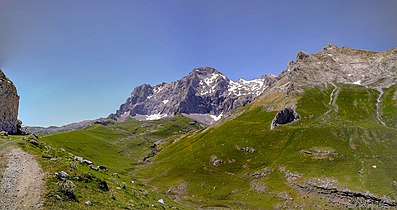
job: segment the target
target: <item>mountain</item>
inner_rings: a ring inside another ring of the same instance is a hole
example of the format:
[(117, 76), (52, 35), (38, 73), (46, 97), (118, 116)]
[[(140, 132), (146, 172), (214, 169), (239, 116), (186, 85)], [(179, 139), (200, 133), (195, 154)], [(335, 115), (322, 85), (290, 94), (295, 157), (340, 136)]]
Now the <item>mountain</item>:
[(194, 208), (291, 209), (364, 209), (397, 208), (397, 170), (395, 166), (397, 159), (397, 87), (396, 82), (397, 48), (381, 52), (373, 52), (329, 45), (316, 54), (299, 52), (295, 61), (289, 63), (286, 70), (281, 73), (278, 80), (251, 103), (236, 111), (233, 116), (192, 135), (187, 136), (165, 147), (145, 165), (138, 170), (138, 176), (159, 191), (182, 203), (186, 203)]
[(288, 64), (287, 69), (280, 74), (281, 82), (299, 83), (301, 85), (316, 85), (330, 83), (355, 84), (378, 89), (388, 87), (396, 82), (397, 74), (397, 62), (396, 58), (397, 54), (397, 49), (393, 49), (382, 52), (375, 52), (364, 50), (353, 49), (348, 47), (340, 47), (330, 44), (319, 52), (314, 54), (310, 54), (302, 51), (299, 52), (296, 58), (296, 61), (292, 61)]
[(51, 134), (63, 132), (67, 132), (71, 131), (84, 129), (95, 124), (108, 125), (113, 123), (112, 120), (105, 118), (98, 118), (100, 119), (91, 120), (87, 120), (79, 122), (67, 124), (62, 126), (51, 126), (47, 127), (33, 126), (28, 126), (26, 127), (28, 131), (37, 134)]
[[(41, 159), (47, 174), (65, 172), (70, 175), (65, 181), (53, 177), (47, 181), (48, 191), (45, 208), (89, 209), (94, 208), (159, 209), (397, 209), (397, 109), (396, 48), (379, 53), (329, 45), (315, 54), (298, 52), (296, 60), (289, 63), (286, 69), (257, 95), (250, 86), (244, 89), (252, 96), (252, 102), (225, 114), (220, 110), (226, 101), (243, 96), (232, 88), (224, 88), (234, 83), (245, 84), (241, 81), (227, 82), (223, 75), (213, 69), (208, 73), (201, 68), (178, 81), (153, 87), (145, 85), (136, 88), (127, 101), (113, 117), (126, 117), (124, 122), (114, 122), (110, 125), (94, 124), (83, 130), (47, 135), (34, 144), (22, 139), (18, 143)], [(188, 97), (199, 98), (212, 97), (213, 92), (219, 92), (218, 97), (229, 96), (219, 102), (221, 108), (209, 106), (211, 110), (206, 115), (218, 116), (222, 113), (223, 119), (210, 126), (205, 126), (191, 119), (176, 114), (180, 109), (196, 111), (200, 106), (187, 106)], [(133, 118), (154, 119), (156, 114), (170, 114), (158, 121), (140, 121)], [(66, 182), (74, 186), (71, 192), (63, 190), (59, 183)], [(86, 158), (95, 165), (89, 166), (77, 160)], [(108, 171), (95, 170), (98, 165), (106, 166)], [(161, 106), (172, 102), (175, 107)], [(189, 90), (195, 93), (189, 96)]]
[(153, 87), (147, 84), (135, 88), (125, 103), (121, 105), (119, 109), (111, 118), (122, 121), (127, 117), (133, 117), (140, 120), (152, 120), (174, 115), (181, 114), (209, 124), (219, 119), (234, 109), (245, 105), (251, 102), (278, 79), (273, 75), (266, 75), (260, 78), (248, 81), (242, 79), (235, 81), (229, 79), (214, 68), (206, 67), (197, 68), (181, 79), (174, 82), (160, 84)]
[(0, 70), (0, 130), (10, 133), (17, 133), (18, 127), (21, 123), (17, 119), (18, 114), (19, 100), (19, 96), (17, 95), (17, 91), (11, 80)]

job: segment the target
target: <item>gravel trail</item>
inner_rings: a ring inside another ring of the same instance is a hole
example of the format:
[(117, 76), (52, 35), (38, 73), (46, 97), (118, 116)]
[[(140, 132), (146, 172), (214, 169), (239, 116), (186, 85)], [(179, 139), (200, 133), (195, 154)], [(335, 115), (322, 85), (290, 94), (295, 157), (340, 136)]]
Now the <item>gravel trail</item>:
[(0, 162), (5, 163), (6, 167), (0, 177), (0, 210), (29, 209), (42, 209), (43, 203), (43, 198), (45, 186), (44, 175), (34, 156), (17, 148), (12, 148), (0, 154)]

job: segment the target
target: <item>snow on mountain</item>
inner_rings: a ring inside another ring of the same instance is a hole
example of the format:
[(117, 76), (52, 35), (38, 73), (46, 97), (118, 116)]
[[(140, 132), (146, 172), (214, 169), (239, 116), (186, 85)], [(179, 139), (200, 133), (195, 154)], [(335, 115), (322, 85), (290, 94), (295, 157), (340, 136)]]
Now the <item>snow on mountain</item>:
[(195, 69), (186, 76), (174, 82), (160, 84), (153, 87), (149, 85), (145, 84), (135, 88), (126, 102), (120, 106), (113, 118), (121, 121), (125, 119), (126, 115), (141, 120), (153, 120), (177, 114), (183, 114), (186, 116), (196, 116), (198, 120), (203, 119), (207, 123), (211, 123), (218, 120), (223, 116), (232, 110), (238, 107), (243, 106), (249, 103), (277, 80), (276, 75), (268, 75), (249, 81), (242, 79), (235, 81), (229, 79), (214, 68), (205, 67)]

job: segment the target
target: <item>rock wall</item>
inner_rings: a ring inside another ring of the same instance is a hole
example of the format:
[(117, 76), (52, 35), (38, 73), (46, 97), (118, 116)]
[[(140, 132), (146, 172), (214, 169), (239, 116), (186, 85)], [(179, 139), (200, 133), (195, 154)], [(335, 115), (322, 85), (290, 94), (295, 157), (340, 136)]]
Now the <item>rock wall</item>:
[(17, 119), (18, 115), (19, 99), (16, 88), (10, 80), (6, 77), (4, 73), (0, 70), (0, 129), (1, 131), (5, 131), (9, 133), (16, 133), (17, 131), (18, 120)]

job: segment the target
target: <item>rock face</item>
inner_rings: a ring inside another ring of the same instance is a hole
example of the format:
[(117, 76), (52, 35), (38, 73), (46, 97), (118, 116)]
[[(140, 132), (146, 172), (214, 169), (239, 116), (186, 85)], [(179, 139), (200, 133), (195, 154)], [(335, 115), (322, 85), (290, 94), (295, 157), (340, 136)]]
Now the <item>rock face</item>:
[(4, 73), (0, 70), (0, 130), (3, 131), (10, 133), (17, 133), (17, 128), (18, 122), (17, 118), (18, 114), (19, 100), (19, 96), (17, 95), (17, 91), (15, 86), (13, 85), (12, 81), (7, 78)]
[(277, 113), (271, 124), (271, 129), (274, 129), (277, 125), (290, 123), (300, 119), (300, 117), (299, 115), (294, 109), (290, 108), (285, 108), (278, 113)]
[(293, 83), (315, 85), (329, 83), (333, 83), (356, 84), (366, 86), (373, 88), (384, 88), (396, 83), (397, 75), (397, 48), (381, 52), (376, 52), (354, 49), (347, 47), (339, 47), (329, 44), (319, 52), (314, 54), (311, 54), (301, 51), (297, 54), (296, 61), (292, 61), (288, 64), (287, 69), (280, 74), (280, 83), (285, 83), (289, 81)]
[(183, 114), (189, 116), (198, 120), (206, 118), (210, 121), (215, 121), (219, 119), (224, 115), (234, 109), (245, 105), (249, 103), (277, 80), (277, 77), (273, 75), (266, 75), (260, 78), (254, 80), (248, 81), (242, 79), (235, 81), (230, 80), (214, 68), (204, 67), (195, 69), (186, 76), (181, 79), (174, 82), (160, 84), (153, 87), (147, 84), (135, 88), (125, 103), (121, 105), (119, 110), (115, 114), (110, 117), (119, 121), (123, 121), (127, 117), (131, 116), (139, 120), (152, 120), (177, 114)]
[(354, 49), (347, 47), (339, 47), (329, 44), (317, 53), (311, 54), (302, 51), (298, 52), (295, 61), (289, 62), (286, 69), (278, 76), (278, 80), (261, 95), (258, 101), (266, 101), (269, 103), (266, 107), (266, 111), (277, 111), (281, 110), (285, 107), (293, 107), (297, 105), (297, 101), (306, 88), (317, 86), (327, 87), (335, 88), (340, 84), (347, 84), (360, 85), (370, 89), (378, 90), (381, 97), (383, 87), (384, 89), (397, 84), (397, 48), (392, 49), (380, 52), (376, 52), (364, 50)]

